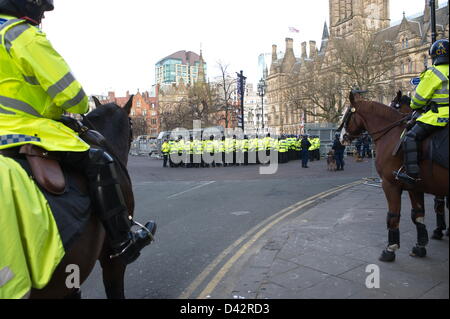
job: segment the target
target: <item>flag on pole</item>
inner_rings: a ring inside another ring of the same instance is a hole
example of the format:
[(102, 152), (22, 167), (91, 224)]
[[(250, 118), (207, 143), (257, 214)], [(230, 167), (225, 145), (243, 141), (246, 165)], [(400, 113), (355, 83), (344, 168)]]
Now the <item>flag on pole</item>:
[(295, 33), (299, 33), (300, 31), (297, 29), (293, 27), (289, 27), (289, 32)]

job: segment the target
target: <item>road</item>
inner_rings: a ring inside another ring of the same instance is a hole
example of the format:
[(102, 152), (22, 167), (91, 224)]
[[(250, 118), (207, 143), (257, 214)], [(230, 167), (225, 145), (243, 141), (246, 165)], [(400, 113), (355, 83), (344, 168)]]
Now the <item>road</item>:
[[(346, 171), (327, 172), (325, 161), (311, 162), (308, 169), (302, 169), (299, 161), (279, 165), (277, 172), (271, 175), (260, 175), (259, 166), (211, 168), (162, 168), (162, 161), (151, 159), (147, 157), (130, 157), (128, 166), (133, 183), (136, 202), (135, 218), (141, 222), (153, 219), (157, 221), (158, 229), (155, 243), (144, 249), (140, 258), (128, 267), (126, 275), (126, 297), (137, 299), (147, 298), (156, 299), (170, 299), (179, 298), (205, 268), (226, 249), (250, 230), (285, 208), (321, 192), (373, 175), (372, 162), (355, 163), (352, 158), (347, 159)], [(100, 269), (98, 264), (89, 278), (82, 286), (83, 298), (105, 298)], [(208, 276), (205, 280), (201, 285), (207, 284)]]

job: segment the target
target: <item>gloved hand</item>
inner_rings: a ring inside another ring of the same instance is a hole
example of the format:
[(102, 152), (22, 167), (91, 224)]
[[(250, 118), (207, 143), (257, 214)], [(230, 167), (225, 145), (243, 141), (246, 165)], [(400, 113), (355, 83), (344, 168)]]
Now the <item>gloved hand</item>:
[(70, 128), (74, 131), (79, 133), (80, 132), (82, 127), (83, 127), (83, 124), (79, 121), (78, 120), (71, 117), (62, 115), (59, 121), (60, 122), (64, 124), (66, 126)]

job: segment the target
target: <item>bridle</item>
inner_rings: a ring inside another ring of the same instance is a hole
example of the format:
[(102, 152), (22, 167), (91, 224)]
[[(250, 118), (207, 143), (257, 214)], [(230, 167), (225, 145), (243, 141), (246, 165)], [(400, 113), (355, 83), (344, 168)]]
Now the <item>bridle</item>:
[[(402, 124), (403, 124), (412, 117), (408, 114), (408, 115), (397, 121), (379, 130), (372, 132), (368, 132), (368, 133), (372, 138), (374, 142), (378, 141), (381, 138), (388, 133), (394, 128)], [(344, 128), (346, 130), (348, 137), (352, 140), (358, 137), (360, 135), (354, 136), (348, 133), (348, 125), (353, 115), (357, 113), (358, 109), (352, 106), (353, 107), (349, 107), (344, 115), (343, 120), (341, 124), (338, 129), (338, 131), (340, 131)], [(381, 133), (382, 134), (376, 137), (375, 136), (376, 134), (380, 134)]]

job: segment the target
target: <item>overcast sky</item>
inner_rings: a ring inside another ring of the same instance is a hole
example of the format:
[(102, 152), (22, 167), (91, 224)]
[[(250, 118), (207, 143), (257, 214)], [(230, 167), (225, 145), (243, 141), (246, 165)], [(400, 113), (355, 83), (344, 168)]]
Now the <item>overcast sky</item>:
[[(271, 44), (277, 44), (280, 49), (284, 50), (286, 37), (294, 37), (294, 50), (298, 55), (301, 41), (315, 40), (320, 45), (324, 21), (329, 21), (329, 0), (228, 0), (224, 1), (212, 0), (169, 1), (129, 0), (83, 0), (69, 1), (55, 0), (55, 11), (48, 12), (42, 28), (55, 48), (65, 59), (88, 94), (104, 94), (110, 89), (122, 94), (127, 90), (132, 92), (149, 90), (155, 82), (154, 69), (157, 61), (179, 50), (193, 51), (199, 53), (201, 47), (208, 66), (208, 77), (213, 78), (218, 72), (216, 65), (219, 60), (228, 65), (232, 73), (242, 70), (252, 83), (257, 82), (258, 54), (271, 52)], [(391, 21), (401, 20), (403, 11), (409, 16), (423, 11), (426, 0), (390, 0)], [(289, 33), (289, 27), (295, 27), (300, 33)], [(448, 1), (439, 0), (441, 4)]]

